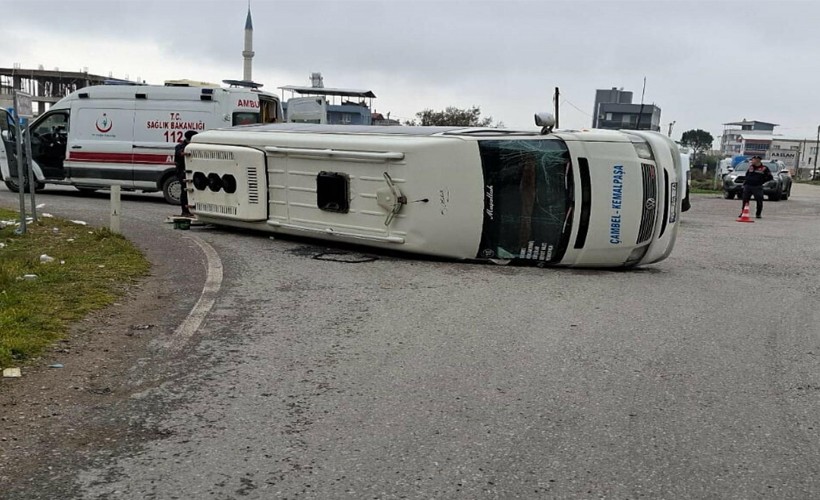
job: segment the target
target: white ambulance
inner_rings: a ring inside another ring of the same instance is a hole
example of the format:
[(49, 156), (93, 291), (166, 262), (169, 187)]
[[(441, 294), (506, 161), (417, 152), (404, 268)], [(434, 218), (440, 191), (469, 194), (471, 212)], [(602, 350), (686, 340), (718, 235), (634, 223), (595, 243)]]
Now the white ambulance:
[(186, 163), (189, 199), (198, 218), (207, 223), (363, 244), (376, 247), (457, 259), (572, 266), (627, 267), (658, 262), (670, 254), (677, 236), (683, 191), (681, 158), (676, 144), (661, 134), (643, 131), (567, 130), (546, 133), (483, 128), (344, 126), (300, 124), (281, 124), (214, 130), (196, 136), (187, 150), (191, 155)]
[[(92, 191), (119, 184), (124, 190), (161, 191), (168, 202), (179, 204), (180, 186), (175, 175), (174, 148), (188, 129), (200, 132), (213, 128), (260, 123), (282, 122), (282, 106), (276, 95), (249, 88), (223, 88), (217, 85), (203, 86), (104, 85), (83, 88), (65, 97), (32, 122), (32, 155), (37, 187), (47, 184), (69, 184), (83, 191)], [(0, 172), (8, 188), (17, 192), (16, 169), (9, 169), (7, 162), (0, 162)]]

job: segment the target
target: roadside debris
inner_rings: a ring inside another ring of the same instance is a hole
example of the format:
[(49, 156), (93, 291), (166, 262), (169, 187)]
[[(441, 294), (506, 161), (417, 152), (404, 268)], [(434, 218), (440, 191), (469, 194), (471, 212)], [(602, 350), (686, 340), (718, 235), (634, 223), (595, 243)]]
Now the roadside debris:
[(34, 274), (25, 274), (19, 279), (26, 280), (34, 280), (38, 278), (38, 275)]
[(56, 259), (46, 254), (42, 254), (40, 257), (40, 263), (43, 264), (52, 262)]
[(64, 365), (60, 363), (56, 363), (48, 366), (50, 367), (48, 368), (64, 368)]
[(21, 369), (19, 368), (7, 368), (3, 370), (3, 377), (6, 378), (18, 378), (22, 376)]
[(72, 223), (79, 225), (85, 226), (88, 224), (84, 221), (78, 220), (71, 220)]
[(53, 218), (54, 216), (52, 214), (48, 213), (43, 213), (42, 212), (41, 217), (48, 218)]

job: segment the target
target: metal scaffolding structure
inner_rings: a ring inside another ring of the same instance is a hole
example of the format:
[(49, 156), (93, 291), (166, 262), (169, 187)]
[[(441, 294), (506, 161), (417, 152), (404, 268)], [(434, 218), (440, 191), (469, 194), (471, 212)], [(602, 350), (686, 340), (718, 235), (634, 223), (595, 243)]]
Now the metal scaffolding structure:
[(55, 70), (8, 68), (0, 68), (0, 106), (6, 106), (6, 101), (10, 102), (15, 89), (32, 95), (32, 105), (34, 114), (38, 115), (48, 110), (51, 105), (70, 93), (86, 86), (104, 84), (112, 78), (90, 74), (86, 72), (70, 72)]

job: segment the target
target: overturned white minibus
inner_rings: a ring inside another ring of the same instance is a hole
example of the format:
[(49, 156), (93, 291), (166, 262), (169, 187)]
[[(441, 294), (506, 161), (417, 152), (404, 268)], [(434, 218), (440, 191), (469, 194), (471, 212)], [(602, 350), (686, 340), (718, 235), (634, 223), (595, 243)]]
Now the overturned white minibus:
[(669, 255), (676, 239), (682, 192), (680, 155), (675, 144), (663, 135), (644, 131), (565, 130), (547, 134), (486, 128), (341, 126), (296, 124), (281, 124), (214, 130), (197, 135), (187, 149), (186, 171), (190, 202), (199, 220), (209, 223), (348, 242), (449, 258), (571, 266), (606, 267), (634, 266), (658, 262)]

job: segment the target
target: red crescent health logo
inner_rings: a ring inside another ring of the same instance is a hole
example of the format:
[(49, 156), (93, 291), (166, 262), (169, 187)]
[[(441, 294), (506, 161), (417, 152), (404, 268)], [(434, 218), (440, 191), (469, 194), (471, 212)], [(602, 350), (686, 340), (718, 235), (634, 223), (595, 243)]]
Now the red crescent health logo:
[(110, 131), (113, 126), (113, 122), (109, 119), (105, 113), (97, 120), (96, 125), (97, 130), (101, 133), (106, 133)]

